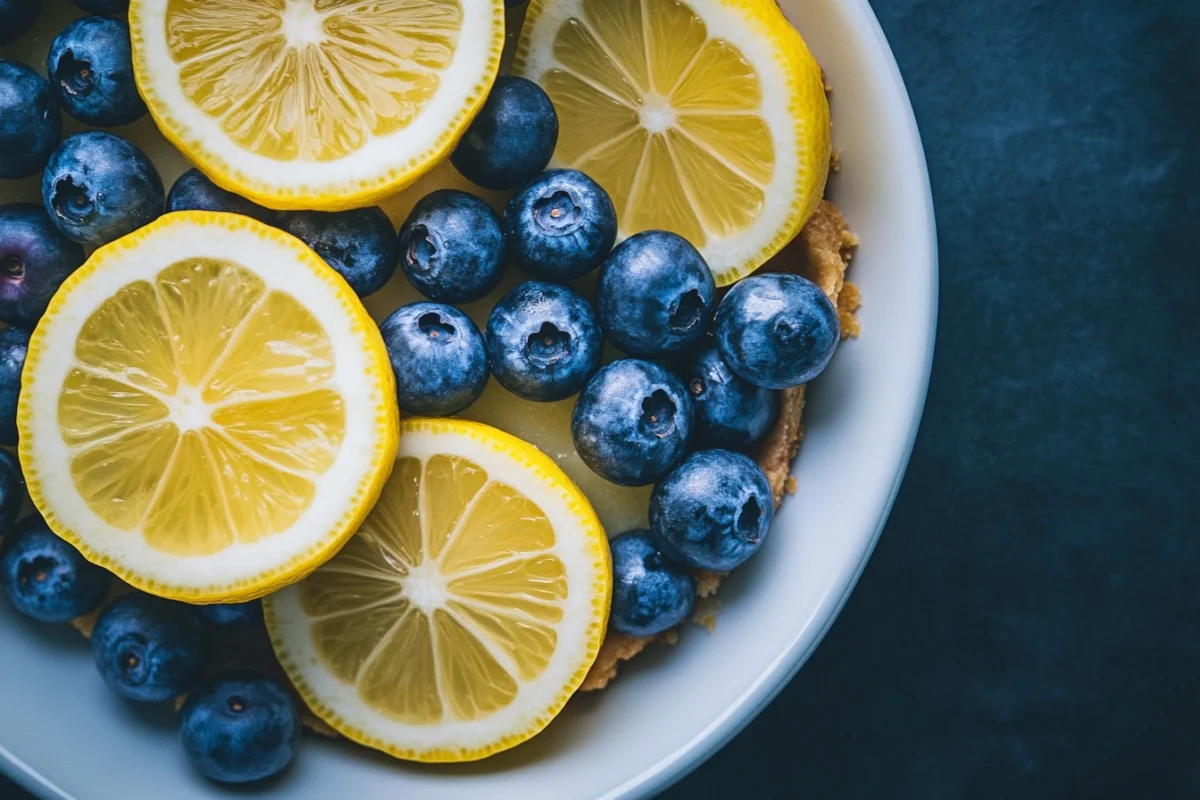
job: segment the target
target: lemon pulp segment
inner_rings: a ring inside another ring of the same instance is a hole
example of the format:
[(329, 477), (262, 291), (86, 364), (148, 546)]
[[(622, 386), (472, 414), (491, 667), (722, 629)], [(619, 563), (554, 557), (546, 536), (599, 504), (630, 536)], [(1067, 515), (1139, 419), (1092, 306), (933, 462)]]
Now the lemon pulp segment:
[(331, 161), (361, 149), (371, 137), (383, 137), (406, 128), (432, 100), (458, 46), (463, 13), (459, 0), (168, 0), (166, 12), (167, 50), (180, 69), (179, 78), (184, 94), (244, 149), (277, 160)]
[(192, 257), (168, 265), (152, 279), (129, 283), (99, 305), (83, 324), (75, 344), (75, 359), (58, 396), (58, 424), (69, 453), (69, 471), (78, 493), (96, 515), (116, 528), (137, 532), (156, 550), (182, 556), (205, 555), (287, 531), (313, 500), (318, 480), (338, 456), (345, 425), (342, 396), (332, 385), (335, 355), (328, 334), (314, 316), (291, 296), (266, 287), (260, 277), (230, 261)]
[(538, 505), (466, 457), (435, 455), (423, 462), (413, 457), (401, 457), (378, 504), (343, 551), (299, 586), (301, 606), (311, 619), (311, 635), (317, 651), (334, 676), (357, 687), (359, 698), (382, 715), (412, 725), (434, 725), (446, 720), (481, 720), (514, 701), (520, 685), (540, 676), (558, 644), (555, 625), (561, 621), (568, 592), (564, 563), (553, 553), (556, 532)]

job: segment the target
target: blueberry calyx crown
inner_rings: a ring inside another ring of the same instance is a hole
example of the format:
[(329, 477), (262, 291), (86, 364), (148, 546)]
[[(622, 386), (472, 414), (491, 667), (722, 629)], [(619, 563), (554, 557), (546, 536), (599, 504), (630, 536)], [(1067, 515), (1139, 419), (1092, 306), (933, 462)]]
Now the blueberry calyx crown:
[(675, 414), (677, 409), (675, 404), (664, 389), (657, 389), (642, 400), (642, 423), (650, 433), (660, 439), (671, 435), (675, 430)]
[(425, 273), (434, 267), (434, 260), (438, 253), (438, 246), (428, 228), (422, 224), (418, 224), (413, 227), (405, 257), (406, 264)]
[(55, 69), (54, 77), (64, 91), (73, 96), (85, 96), (91, 92), (94, 87), (91, 62), (85, 59), (77, 59), (71, 49), (66, 49), (59, 59)]
[(680, 295), (671, 305), (668, 310), (669, 316), (669, 325), (671, 329), (682, 333), (691, 329), (702, 322), (704, 310), (704, 302), (698, 290), (692, 289)]
[(557, 188), (554, 192), (535, 201), (533, 205), (533, 219), (542, 230), (553, 235), (564, 235), (572, 232), (582, 224), (584, 215), (577, 198), (568, 188)]
[(51, 201), (56, 214), (74, 224), (79, 225), (87, 224), (95, 216), (95, 205), (87, 190), (87, 186), (77, 186), (71, 176), (60, 178), (55, 184), (53, 196)]
[(527, 344), (527, 350), (530, 360), (540, 366), (547, 367), (570, 355), (571, 351), (571, 334), (561, 330), (551, 322), (547, 321), (541, 325), (539, 330), (528, 337)]
[(431, 339), (442, 339), (449, 341), (455, 338), (457, 334), (456, 328), (442, 317), (439, 313), (431, 311), (421, 315), (418, 319), (418, 328)]
[(735, 520), (734, 527), (739, 538), (752, 544), (757, 542), (759, 538), (758, 532), (759, 522), (763, 511), (756, 495), (750, 495), (738, 511)]

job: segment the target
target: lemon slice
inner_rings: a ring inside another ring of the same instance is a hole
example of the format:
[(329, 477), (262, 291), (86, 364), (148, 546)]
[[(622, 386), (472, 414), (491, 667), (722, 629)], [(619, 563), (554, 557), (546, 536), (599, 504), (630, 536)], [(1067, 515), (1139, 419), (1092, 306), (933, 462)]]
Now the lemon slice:
[(264, 599), (265, 615), (277, 657), (312, 710), (346, 737), (400, 758), (427, 761), (476, 760), (523, 742), (546, 726), (582, 681), (598, 651), (606, 627), (611, 587), (611, 568), (606, 537), (588, 501), (552, 461), (530, 445), (487, 425), (451, 419), (403, 421), (397, 465), (374, 511), (338, 556), (303, 581)]
[(584, 170), (608, 190), (617, 209), (621, 237), (649, 229), (667, 229), (686, 237), (705, 255), (719, 286), (729, 284), (757, 268), (786, 244), (812, 215), (824, 192), (830, 156), (830, 117), (820, 69), (801, 38), (770, 0), (531, 0), (513, 70), (540, 83), (554, 102), (561, 125), (553, 165)]
[(219, 185), (274, 208), (339, 209), (369, 204), (411, 183), (448, 154), (485, 99), (498, 69), (504, 35), (503, 0), (132, 0), (129, 14), (136, 82), (154, 119), (165, 136)]
[(173, 213), (99, 250), (60, 289), (30, 340), (18, 410), (21, 462), (32, 500), (54, 530), (94, 561), (137, 587), (159, 595), (197, 602), (243, 601), (300, 578), (331, 556), (362, 522), (392, 469), (398, 434), (394, 379), (378, 330), (346, 283), (297, 238), (242, 216), (203, 212)]

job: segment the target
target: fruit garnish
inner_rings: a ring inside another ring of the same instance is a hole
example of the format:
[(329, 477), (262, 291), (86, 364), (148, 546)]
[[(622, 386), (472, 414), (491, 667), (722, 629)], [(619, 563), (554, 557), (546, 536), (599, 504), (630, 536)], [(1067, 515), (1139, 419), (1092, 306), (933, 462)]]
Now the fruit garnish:
[(830, 118), (820, 68), (799, 35), (771, 0), (532, 0), (520, 40), (513, 71), (543, 85), (559, 115), (560, 133), (552, 165), (582, 169), (609, 191), (617, 210), (622, 237), (650, 229), (666, 229), (684, 236), (703, 253), (719, 285), (727, 285), (757, 268), (792, 238), (813, 213), (824, 192), (830, 154)]
[(393, 377), (378, 330), (348, 286), (298, 239), (246, 217), (212, 212), (178, 212), (169, 215), (98, 251), (62, 285), (30, 341), (18, 414), (21, 460), (32, 500), (54, 531), (124, 580), (153, 594), (197, 602), (246, 600), (298, 579), (332, 555), (364, 519), (389, 473), (396, 448), (397, 418)]
[(265, 598), (264, 610), (275, 653), (310, 708), (333, 728), (353, 740), (400, 758), (424, 761), (471, 761), (514, 746), (543, 730), (582, 681), (604, 637), (611, 590), (609, 552), (604, 533), (588, 501), (552, 461), (530, 445), (489, 426), (453, 419), (408, 419), (401, 423), (401, 445), (395, 469), (375, 509), (340, 554), (303, 581)]
[(504, 36), (503, 3), (493, 0), (133, 0), (129, 13), (137, 84), (154, 119), (166, 137), (221, 186), (272, 208), (336, 210), (369, 204), (415, 181), (449, 153), (484, 101), (497, 72)]

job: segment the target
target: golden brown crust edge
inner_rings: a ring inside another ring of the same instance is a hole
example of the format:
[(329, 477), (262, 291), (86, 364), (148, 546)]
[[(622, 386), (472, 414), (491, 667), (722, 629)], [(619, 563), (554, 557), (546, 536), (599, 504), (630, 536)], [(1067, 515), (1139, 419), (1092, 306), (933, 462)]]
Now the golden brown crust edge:
[[(790, 271), (808, 278), (822, 288), (838, 309), (842, 338), (853, 338), (859, 334), (859, 323), (854, 313), (862, 303), (858, 288), (845, 281), (845, 274), (859, 241), (833, 202), (823, 201), (795, 241), (763, 267), (769, 271)], [(758, 448), (755, 458), (766, 474), (778, 508), (785, 494), (795, 492), (795, 481), (791, 474), (791, 466), (798, 451), (803, 434), (802, 416), (805, 400), (805, 385), (781, 391), (779, 417)], [(604, 689), (616, 675), (620, 664), (633, 658), (655, 640), (675, 641), (672, 635), (644, 639), (610, 630), (594, 663), (580, 688), (581, 692)], [(722, 574), (702, 571), (697, 573), (697, 593), (700, 599), (693, 619), (711, 629), (715, 610), (715, 596)]]

